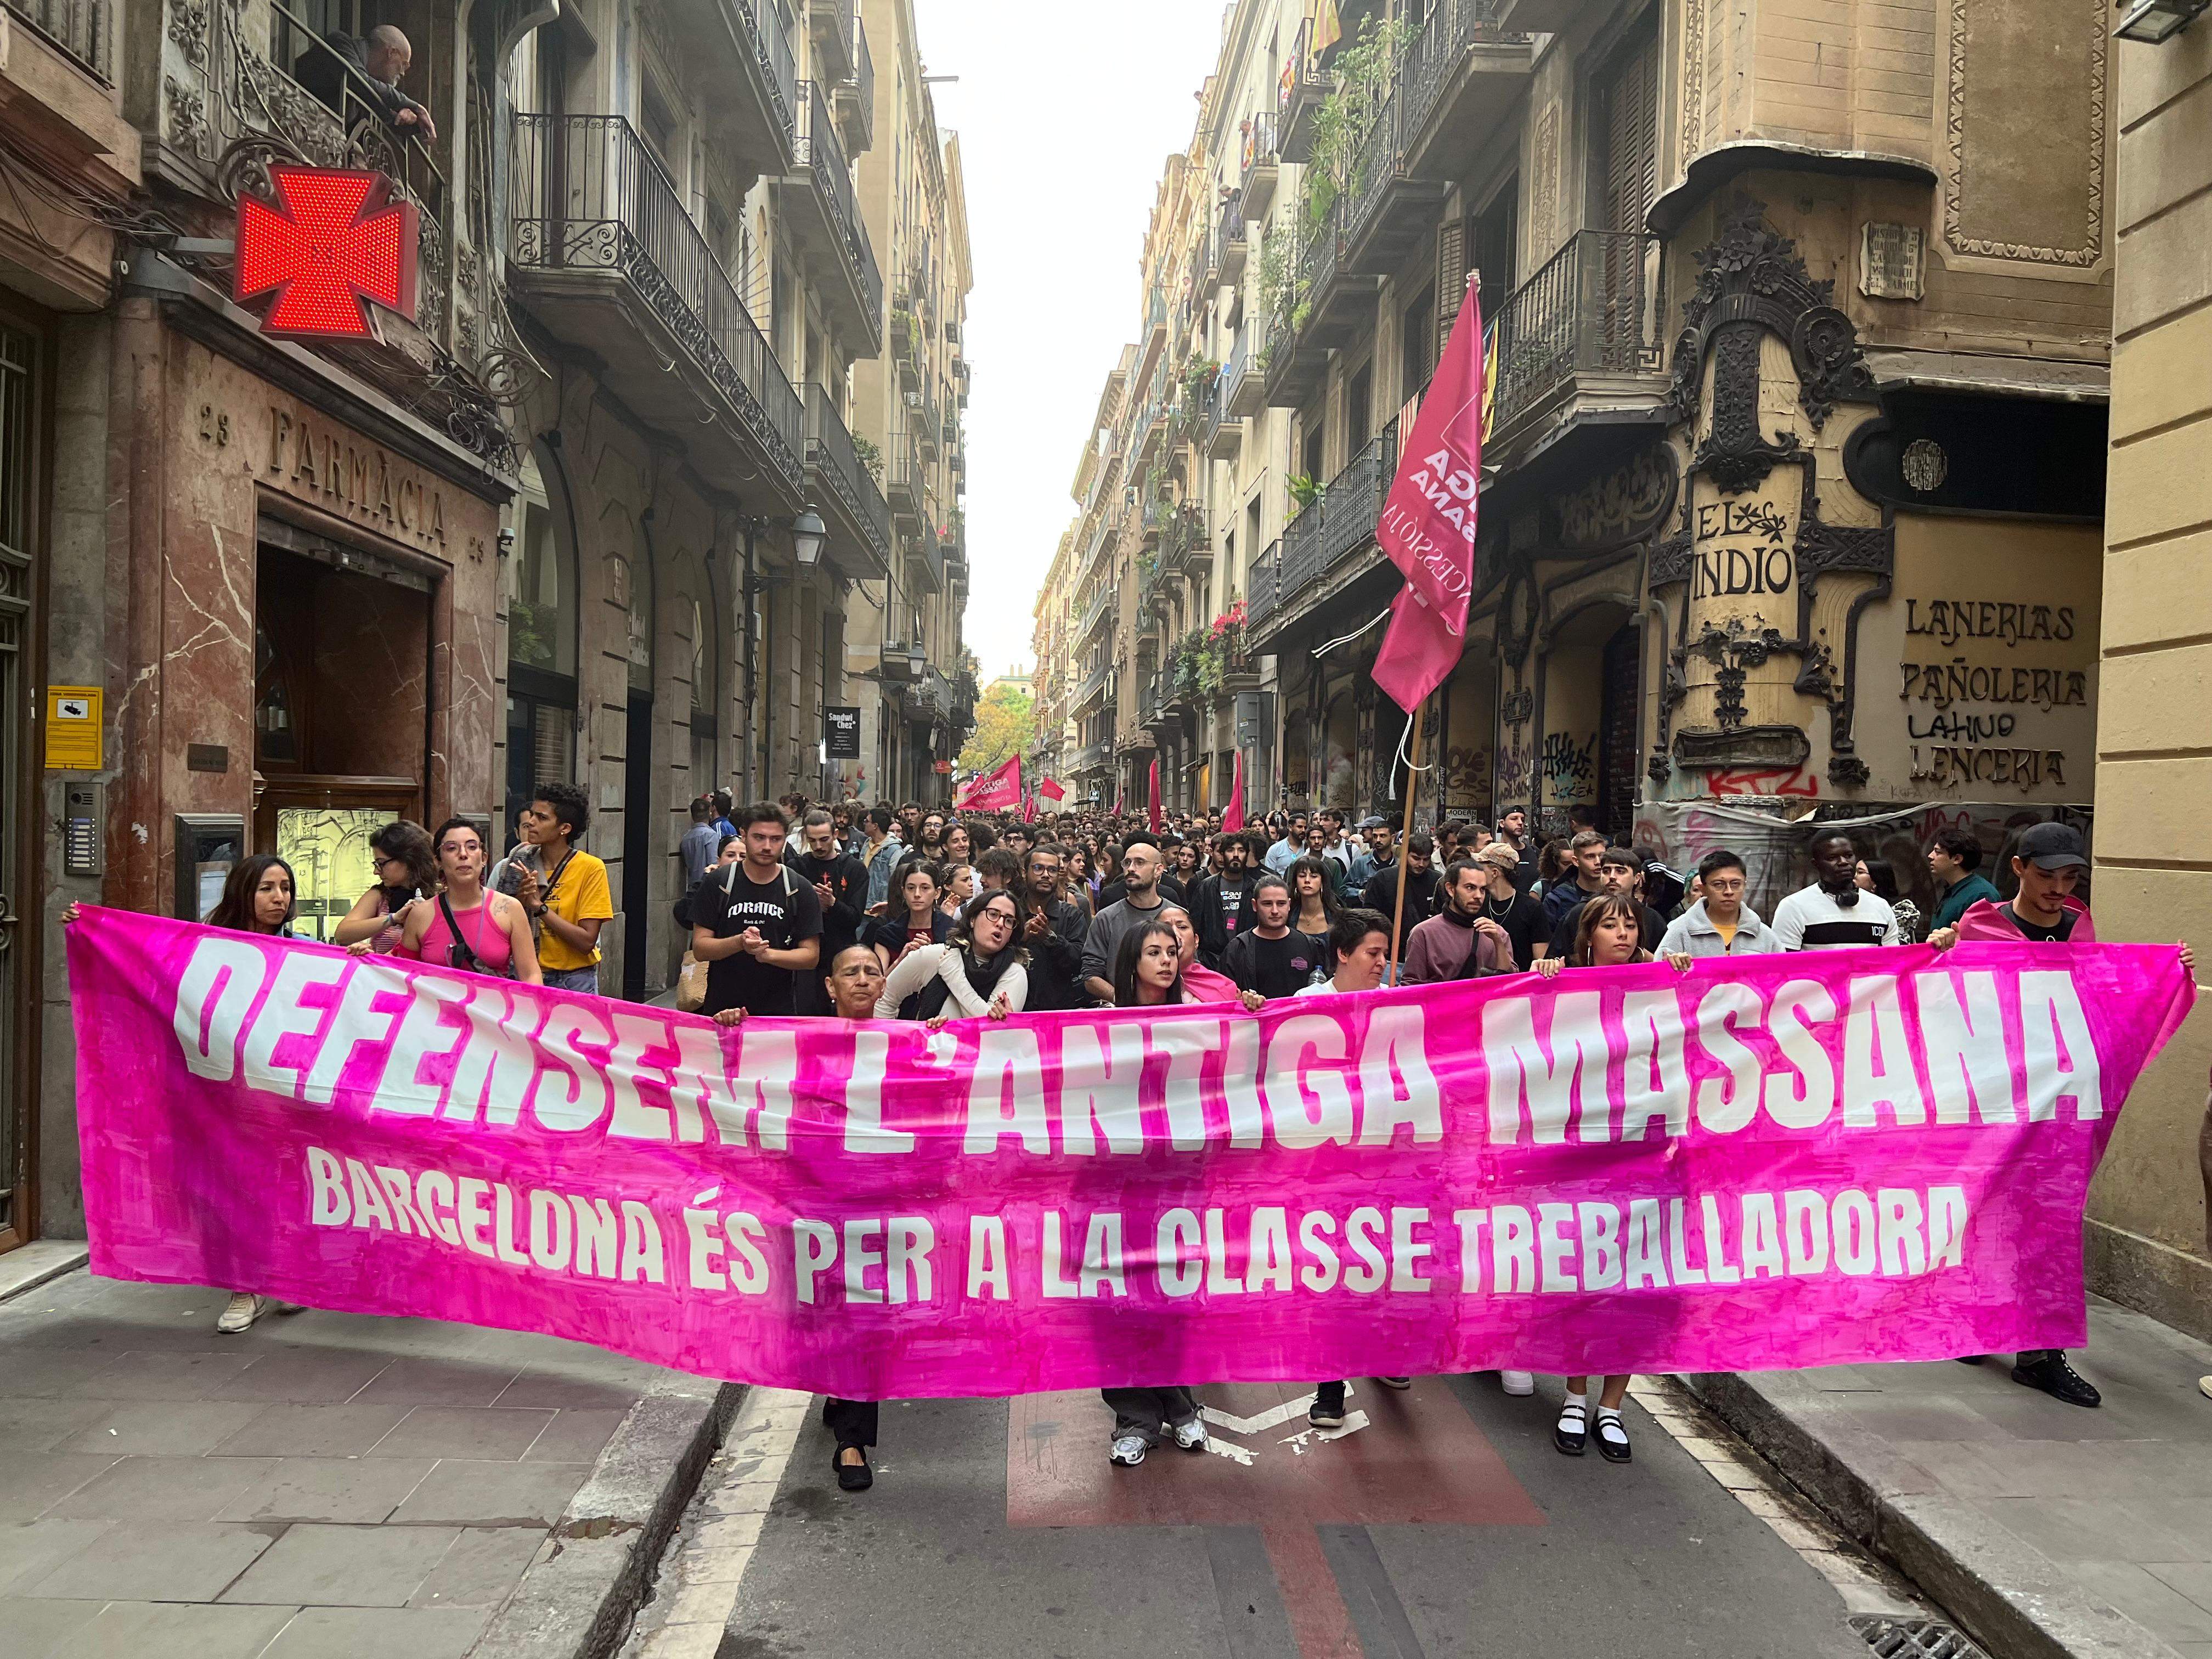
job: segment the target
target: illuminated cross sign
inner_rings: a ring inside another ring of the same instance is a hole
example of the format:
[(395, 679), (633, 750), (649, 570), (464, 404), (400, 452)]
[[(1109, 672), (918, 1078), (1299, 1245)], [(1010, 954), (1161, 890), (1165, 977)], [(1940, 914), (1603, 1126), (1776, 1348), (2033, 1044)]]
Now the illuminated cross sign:
[(413, 321), (416, 305), (417, 211), (409, 201), (389, 202), (389, 180), (374, 172), (278, 166), (270, 169), (278, 201), (273, 205), (247, 194), (240, 196), (234, 298), (240, 301), (276, 289), (277, 295), (263, 321), (264, 332), (327, 337), (372, 337), (374, 329), (364, 301), (373, 301)]

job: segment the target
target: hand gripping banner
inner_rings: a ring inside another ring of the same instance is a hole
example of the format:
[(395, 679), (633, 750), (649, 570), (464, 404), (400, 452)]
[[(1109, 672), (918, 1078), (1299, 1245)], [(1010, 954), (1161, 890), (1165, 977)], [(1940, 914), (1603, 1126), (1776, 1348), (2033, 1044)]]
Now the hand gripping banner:
[(549, 1332), (705, 1375), (868, 1398), (996, 1395), (1073, 1388), (1528, 1369), (1570, 1373), (1753, 1369), (2069, 1346), (2085, 1337), (2081, 1226), (2087, 1183), (2130, 1085), (2186, 1011), (2193, 992), (2171, 947), (2014, 944), (1757, 957), (1677, 973), (1661, 964), (1277, 1001), (1255, 1016), (1218, 1005), (922, 1024), (758, 1020), (743, 1024), (95, 908), (68, 930), (92, 1267), (105, 1275), (258, 1291), (321, 1307)]

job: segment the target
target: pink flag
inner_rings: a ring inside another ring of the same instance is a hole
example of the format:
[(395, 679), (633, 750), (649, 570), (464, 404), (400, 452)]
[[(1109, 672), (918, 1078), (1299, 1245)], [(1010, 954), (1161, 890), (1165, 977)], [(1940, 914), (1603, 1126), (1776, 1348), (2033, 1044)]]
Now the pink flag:
[(1156, 756), (1150, 764), (1148, 778), (1148, 825), (1156, 835), (1162, 828), (1162, 817), (1158, 761)]
[(1036, 794), (1057, 808), (1066, 797), (1066, 787), (1056, 781), (1048, 776), (1041, 780), (1036, 787)]
[(1378, 523), (1378, 544), (1407, 578), (1372, 672), (1376, 684), (1409, 713), (1450, 675), (1461, 654), (1474, 577), (1485, 379), (1479, 296), (1472, 280), (1434, 379), (1413, 425)]
[(955, 802), (955, 807), (982, 811), (1002, 810), (1019, 805), (1022, 797), (1020, 757), (1018, 752), (974, 781)]
[(1232, 835), (1241, 832), (1245, 826), (1244, 788), (1242, 750), (1240, 747), (1234, 755), (1232, 789), (1224, 812), (1221, 827), (1224, 833)]

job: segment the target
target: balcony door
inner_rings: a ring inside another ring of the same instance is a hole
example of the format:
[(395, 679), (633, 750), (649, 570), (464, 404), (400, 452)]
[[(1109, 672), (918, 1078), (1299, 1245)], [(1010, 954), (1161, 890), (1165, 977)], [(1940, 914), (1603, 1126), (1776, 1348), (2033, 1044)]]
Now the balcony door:
[(1594, 85), (1592, 149), (1599, 255), (1601, 367), (1610, 372), (1630, 372), (1638, 344), (1654, 335), (1645, 325), (1656, 289), (1656, 245), (1646, 237), (1646, 220), (1658, 192), (1658, 44), (1656, 21), (1645, 24), (1613, 56)]

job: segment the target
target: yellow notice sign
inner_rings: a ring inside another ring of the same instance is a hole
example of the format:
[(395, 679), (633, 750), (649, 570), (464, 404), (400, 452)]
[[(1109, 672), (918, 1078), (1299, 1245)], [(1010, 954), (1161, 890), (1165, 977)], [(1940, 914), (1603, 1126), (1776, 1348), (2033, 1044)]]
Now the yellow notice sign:
[(83, 686), (50, 686), (47, 690), (47, 718), (45, 766), (47, 770), (100, 770), (104, 765), (103, 688)]

